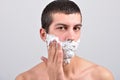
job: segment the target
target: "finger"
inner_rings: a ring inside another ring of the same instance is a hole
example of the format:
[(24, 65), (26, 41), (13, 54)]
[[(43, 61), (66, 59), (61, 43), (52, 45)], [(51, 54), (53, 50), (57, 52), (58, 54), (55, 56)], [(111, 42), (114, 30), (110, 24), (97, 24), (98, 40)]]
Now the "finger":
[(54, 39), (54, 41), (50, 43), (50, 47), (48, 51), (48, 60), (49, 62), (53, 62), (54, 60), (55, 55), (56, 51), (56, 41)]
[(58, 66), (62, 66), (63, 62), (63, 54), (62, 45), (61, 47), (60, 43), (57, 44), (57, 49), (56, 53), (57, 57), (55, 58), (56, 60), (56, 62)]
[(47, 63), (48, 59), (46, 57), (42, 56), (41, 59), (47, 66)]

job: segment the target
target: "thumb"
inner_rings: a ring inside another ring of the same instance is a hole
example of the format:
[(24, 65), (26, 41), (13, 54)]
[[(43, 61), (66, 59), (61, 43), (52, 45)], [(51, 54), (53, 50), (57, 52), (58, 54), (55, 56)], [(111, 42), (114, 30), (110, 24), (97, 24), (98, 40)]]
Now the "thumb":
[(42, 56), (41, 59), (47, 66), (47, 63), (48, 59), (46, 57)]

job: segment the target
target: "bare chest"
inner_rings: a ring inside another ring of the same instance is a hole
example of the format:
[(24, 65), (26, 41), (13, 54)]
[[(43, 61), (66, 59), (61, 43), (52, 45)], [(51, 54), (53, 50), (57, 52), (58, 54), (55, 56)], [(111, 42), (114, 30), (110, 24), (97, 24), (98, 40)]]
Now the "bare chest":
[[(65, 76), (65, 79), (68, 80), (95, 80), (94, 76), (92, 75), (92, 71), (90, 70), (87, 71), (73, 74), (68, 75), (70, 76)], [(48, 73), (44, 74), (38, 75), (32, 80), (49, 80), (49, 76), (46, 74)]]

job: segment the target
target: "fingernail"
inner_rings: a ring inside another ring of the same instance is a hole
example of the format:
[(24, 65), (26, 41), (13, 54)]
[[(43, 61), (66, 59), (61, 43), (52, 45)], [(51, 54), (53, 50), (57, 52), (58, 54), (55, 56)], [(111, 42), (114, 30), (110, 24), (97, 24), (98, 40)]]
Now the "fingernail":
[(55, 40), (53, 40), (53, 42), (58, 42)]
[(41, 59), (42, 61), (44, 57), (42, 55)]
[(52, 40), (49, 44), (49, 47), (52, 43)]

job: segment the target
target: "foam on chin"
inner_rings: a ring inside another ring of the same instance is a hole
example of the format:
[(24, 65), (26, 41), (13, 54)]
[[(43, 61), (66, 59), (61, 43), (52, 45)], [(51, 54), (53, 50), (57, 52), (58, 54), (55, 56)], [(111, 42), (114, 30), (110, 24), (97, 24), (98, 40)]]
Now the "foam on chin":
[(70, 63), (71, 58), (74, 56), (80, 41), (81, 40), (75, 41), (77, 42), (73, 41), (70, 41), (70, 40), (62, 42), (58, 40), (60, 39), (54, 35), (50, 34), (47, 34), (46, 42), (49, 49), (49, 45), (51, 41), (52, 42), (54, 40), (55, 40), (59, 43), (60, 43), (63, 49), (63, 56), (64, 54), (63, 59), (64, 63), (68, 63), (66, 64)]

